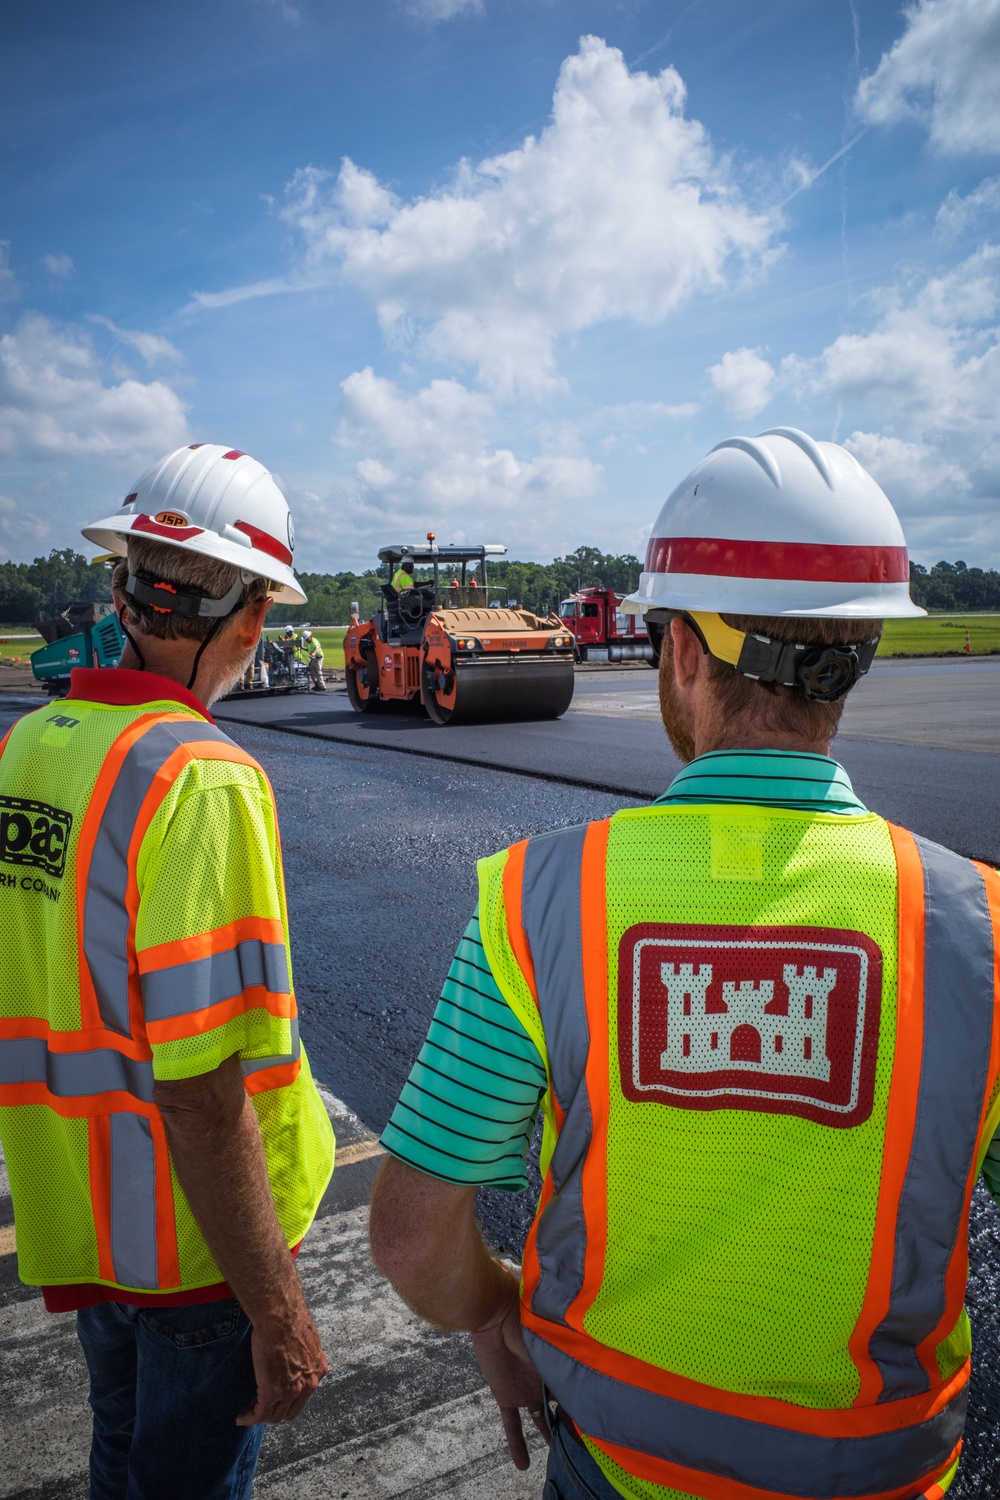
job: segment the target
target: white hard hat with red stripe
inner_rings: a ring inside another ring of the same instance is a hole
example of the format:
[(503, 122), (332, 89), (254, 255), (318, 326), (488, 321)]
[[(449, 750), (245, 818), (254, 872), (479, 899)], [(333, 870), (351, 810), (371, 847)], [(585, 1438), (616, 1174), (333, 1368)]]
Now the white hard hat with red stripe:
[(899, 519), (884, 492), (848, 450), (832, 442), (818, 442), (796, 428), (776, 427), (754, 438), (733, 437), (719, 444), (672, 492), (662, 509), (649, 542), (638, 589), (623, 601), (624, 612), (644, 614), (660, 609), (772, 616), (847, 618), (899, 618), (926, 614), (910, 600), (908, 552)]
[(135, 484), (117, 514), (84, 527), (82, 535), (117, 555), (125, 555), (130, 534), (227, 562), (248, 575), (262, 576), (271, 581), (271, 593), (277, 603), (304, 603), (307, 598), (292, 570), (294, 534), (289, 506), (269, 471), (248, 454), (216, 444), (195, 444), (175, 450), (148, 469)]

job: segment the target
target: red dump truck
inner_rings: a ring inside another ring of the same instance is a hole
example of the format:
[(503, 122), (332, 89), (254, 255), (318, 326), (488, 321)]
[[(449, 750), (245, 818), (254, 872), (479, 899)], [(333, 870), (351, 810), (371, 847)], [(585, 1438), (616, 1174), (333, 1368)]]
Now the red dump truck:
[(581, 660), (617, 662), (643, 660), (653, 663), (653, 652), (642, 617), (623, 614), (620, 608), (624, 596), (604, 587), (583, 588), (560, 604), (559, 614), (565, 626), (575, 638), (577, 658)]

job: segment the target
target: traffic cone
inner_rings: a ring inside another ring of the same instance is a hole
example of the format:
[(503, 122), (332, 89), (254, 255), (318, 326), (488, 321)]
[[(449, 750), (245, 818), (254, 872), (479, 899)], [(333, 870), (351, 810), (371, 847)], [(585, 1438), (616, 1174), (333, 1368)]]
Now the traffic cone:
[(965, 638), (964, 653), (971, 653), (971, 644), (969, 630), (967, 626), (965, 629)]

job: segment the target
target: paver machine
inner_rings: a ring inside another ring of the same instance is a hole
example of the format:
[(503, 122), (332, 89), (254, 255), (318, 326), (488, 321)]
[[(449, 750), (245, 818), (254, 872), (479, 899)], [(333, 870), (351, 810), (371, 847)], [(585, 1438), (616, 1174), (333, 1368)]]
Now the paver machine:
[(382, 604), (370, 621), (351, 625), (344, 641), (347, 692), (353, 708), (360, 713), (394, 701), (419, 700), (434, 723), (440, 726), (458, 722), (556, 718), (566, 711), (574, 695), (574, 638), (557, 615), (542, 617), (507, 602), (507, 591), (489, 583), (488, 558), (506, 553), (504, 545), (438, 545), (434, 533), (428, 533), (426, 544), (383, 546), (378, 555), (392, 578), (404, 557), (413, 558), (414, 587), (396, 590), (387, 582), (381, 586)]

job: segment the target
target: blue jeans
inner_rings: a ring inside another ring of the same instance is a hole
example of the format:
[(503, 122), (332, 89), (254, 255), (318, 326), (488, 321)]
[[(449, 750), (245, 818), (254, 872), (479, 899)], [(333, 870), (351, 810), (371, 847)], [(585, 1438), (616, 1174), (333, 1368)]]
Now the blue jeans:
[(545, 1484), (542, 1500), (622, 1500), (621, 1493), (611, 1485), (587, 1449), (571, 1435), (557, 1409), (552, 1425)]
[(142, 1308), (111, 1302), (77, 1312), (77, 1330), (89, 1370), (93, 1431), (90, 1465), (91, 1500), (248, 1500), (266, 1426), (236, 1427), (236, 1416), (255, 1402), (256, 1386), (251, 1354), (251, 1325), (236, 1300), (226, 1299), (191, 1306)]

